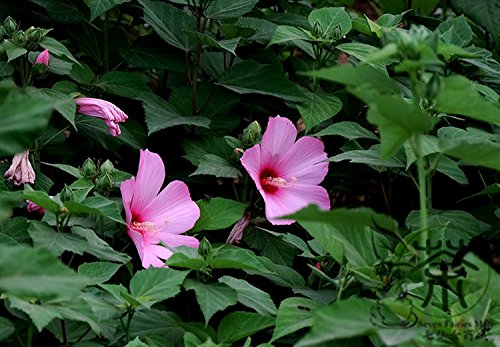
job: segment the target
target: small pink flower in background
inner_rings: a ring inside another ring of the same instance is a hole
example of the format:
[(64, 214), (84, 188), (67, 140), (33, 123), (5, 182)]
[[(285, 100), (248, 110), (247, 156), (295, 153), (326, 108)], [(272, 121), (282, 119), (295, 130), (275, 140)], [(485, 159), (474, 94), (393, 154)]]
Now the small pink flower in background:
[(276, 218), (294, 213), (310, 204), (315, 204), (324, 210), (330, 210), (330, 203), (328, 192), (318, 184), (322, 182), (328, 171), (328, 162), (323, 143), (318, 139), (309, 136), (305, 136), (296, 141), (297, 131), (290, 119), (279, 117), (269, 118), (267, 129), (263, 135), (262, 142), (245, 151), (240, 161), (255, 183), (265, 202), (265, 213), (268, 220), (274, 225), (285, 225), (292, 224), (294, 220), (282, 220)]
[(117, 136), (121, 134), (121, 131), (118, 123), (126, 121), (128, 117), (123, 111), (113, 104), (107, 101), (100, 99), (83, 97), (75, 98), (75, 101), (78, 106), (77, 112), (86, 115), (103, 119), (109, 127), (110, 132), (113, 136)]
[(13, 158), (11, 165), (4, 175), (5, 178), (13, 181), (14, 185), (22, 185), (28, 183), (33, 184), (36, 178), (35, 173), (31, 164), (29, 160), (29, 150), (25, 150), (24, 152), (16, 154)]
[(37, 64), (42, 64), (46, 66), (47, 67), (49, 66), (50, 58), (49, 50), (47, 49), (46, 49), (37, 56), (34, 63)]
[(127, 231), (138, 251), (144, 268), (164, 266), (164, 261), (172, 255), (172, 251), (160, 244), (162, 242), (169, 247), (186, 246), (195, 248), (199, 247), (199, 242), (195, 237), (180, 235), (193, 227), (200, 215), (199, 207), (191, 198), (188, 188), (185, 183), (178, 181), (171, 182), (160, 192), (161, 187), (165, 178), (165, 168), (162, 160), (158, 154), (145, 150), (141, 150), (139, 166), (137, 176), (121, 183), (120, 189), (126, 215)]
[(45, 214), (46, 210), (42, 207), (30, 201), (27, 201), (27, 205), (26, 208), (28, 212), (33, 213), (38, 213), (42, 215)]

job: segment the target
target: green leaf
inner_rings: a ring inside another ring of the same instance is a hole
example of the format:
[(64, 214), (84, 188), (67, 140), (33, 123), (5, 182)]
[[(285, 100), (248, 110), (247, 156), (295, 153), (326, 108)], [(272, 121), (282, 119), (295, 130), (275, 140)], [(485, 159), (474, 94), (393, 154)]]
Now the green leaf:
[(110, 10), (115, 6), (121, 4), (131, 1), (129, 0), (88, 0), (87, 4), (90, 9), (91, 14), (90, 19), (90, 21), (92, 21), (101, 15)]
[(211, 317), (217, 312), (225, 309), (226, 307), (234, 305), (237, 303), (237, 292), (232, 288), (220, 283), (214, 284), (206, 284), (191, 279), (187, 279), (184, 284), (184, 288), (187, 290), (194, 290), (195, 292), (198, 303), (205, 319), (205, 324), (207, 324)]
[(466, 163), (478, 165), (494, 169), (500, 171), (500, 159), (497, 154), (500, 149), (500, 144), (486, 140), (479, 140), (467, 138), (463, 139), (453, 139), (440, 138), (440, 145), (441, 151), (450, 156), (455, 157), (466, 162)]
[(51, 104), (54, 104), (57, 111), (76, 129), (75, 121), (76, 105), (75, 101), (69, 96), (61, 92), (52, 89), (40, 88), (29, 88), (28, 91), (30, 95), (46, 100)]
[(333, 340), (373, 334), (377, 328), (370, 320), (371, 314), (371, 310), (374, 305), (370, 300), (362, 298), (351, 297), (320, 309), (314, 315), (314, 322), (311, 331), (302, 338), (296, 345), (297, 347), (314, 346), (321, 343), (326, 343)]
[(348, 160), (352, 163), (359, 163), (368, 165), (379, 172), (384, 171), (388, 168), (405, 168), (405, 161), (397, 155), (384, 160), (381, 158), (380, 149), (380, 145), (374, 145), (366, 150), (354, 150), (345, 152), (334, 156), (328, 159), (331, 161), (336, 162)]
[(455, 0), (451, 2), (451, 6), (456, 13), (462, 13), (473, 20), (475, 22), (486, 28), (489, 33), (492, 34), (495, 40), (500, 36), (500, 2), (497, 0), (479, 0), (472, 2), (465, 0)]
[(139, 0), (139, 3), (144, 7), (144, 20), (151, 25), (161, 38), (171, 45), (182, 50), (188, 51), (194, 48), (194, 41), (189, 38), (183, 31), (186, 30), (196, 31), (196, 22), (195, 17), (182, 10), (178, 9), (171, 5), (157, 1), (145, 0)]
[(302, 276), (296, 271), (289, 267), (277, 264), (272, 261), (268, 258), (264, 257), (259, 257), (260, 266), (255, 270), (246, 268), (242, 268), (249, 274), (262, 276), (268, 279), (274, 283), (280, 286), (287, 287), (299, 287), (304, 286), (304, 280)]
[(5, 40), (1, 47), (4, 48), (8, 58), (7, 63), (27, 53), (28, 51), (23, 47), (19, 46), (12, 41), (10, 40)]
[(437, 100), (437, 106), (440, 112), (467, 116), (473, 119), (500, 125), (500, 108), (498, 103), (493, 103), (481, 95), (474, 86), (473, 82), (462, 76), (458, 75), (454, 75), (442, 79), (442, 88)]
[(111, 247), (103, 240), (97, 236), (93, 230), (76, 226), (71, 228), (72, 234), (79, 236), (87, 240), (88, 244), (86, 252), (93, 255), (101, 260), (105, 260), (123, 263), (123, 264), (129, 262), (130, 258), (129, 256), (123, 253), (116, 251)]
[(70, 52), (63, 44), (56, 40), (50, 37), (46, 36), (45, 36), (40, 44), (40, 46), (44, 48), (49, 50), (50, 54), (59, 55), (63, 56), (67, 58), (78, 65), (80, 65), (79, 61), (73, 57), (73, 56)]
[(356, 122), (343, 121), (341, 122), (335, 123), (320, 131), (312, 135), (317, 137), (335, 135), (344, 137), (350, 140), (362, 138), (365, 138), (374, 140), (378, 140), (378, 137), (372, 132), (364, 128)]
[(286, 100), (303, 102), (309, 100), (305, 92), (301, 90), (298, 86), (287, 79), (279, 69), (270, 65), (265, 65), (249, 60), (235, 65), (223, 72), (219, 79), (218, 84), (235, 92), (241, 94), (246, 94), (253, 93), (274, 96)]
[(300, 40), (305, 41), (311, 41), (312, 39), (304, 30), (291, 26), (283, 25), (277, 27), (268, 45), (269, 46), (274, 44), (295, 43)]
[(137, 337), (136, 338), (125, 345), (125, 347), (149, 347), (149, 345), (144, 343)]
[(273, 333), (272, 340), (270, 341), (276, 341), (282, 337), (295, 332), (301, 329), (312, 326), (313, 322), (313, 314), (316, 309), (320, 307), (320, 305), (312, 300), (306, 298), (290, 297), (282, 301), (279, 308), (276, 319), (276, 327)]
[(91, 285), (104, 283), (111, 279), (118, 270), (122, 265), (122, 264), (113, 263), (109, 262), (95, 262), (91, 263), (85, 263), (81, 264), (78, 268), (78, 274), (85, 276), (88, 280), (87, 284)]
[(35, 247), (46, 247), (50, 252), (56, 256), (61, 256), (62, 252), (69, 251), (76, 254), (82, 255), (87, 248), (87, 244), (86, 240), (78, 236), (61, 232), (57, 232), (49, 225), (43, 222), (35, 221), (31, 221), (28, 231), (33, 241)]
[(200, 216), (191, 232), (195, 232), (203, 230), (217, 230), (226, 228), (232, 225), (242, 217), (248, 205), (240, 202), (224, 198), (216, 197), (207, 201), (201, 200), (197, 202), (201, 212)]
[(223, 283), (237, 291), (237, 298), (238, 302), (254, 310), (261, 315), (276, 315), (277, 310), (269, 294), (252, 285), (246, 281), (229, 276), (220, 277), (218, 282)]
[(160, 97), (152, 94), (142, 96), (144, 110), (146, 114), (146, 121), (148, 128), (148, 135), (163, 129), (179, 125), (193, 125), (208, 128), (210, 123), (209, 119), (205, 117), (193, 116), (186, 117), (181, 115), (172, 105)]
[(149, 269), (139, 271), (135, 274), (130, 283), (130, 294), (145, 307), (150, 308), (154, 303), (162, 301), (175, 296), (179, 293), (182, 284), (189, 271), (179, 271), (171, 269), (157, 268), (147, 268)]
[(459, 47), (463, 47), (467, 45), (473, 38), (473, 34), (472, 30), (463, 15), (455, 18), (449, 19), (443, 22), (439, 25), (437, 29), (441, 34), (442, 40), (446, 43), (455, 45)]
[[(436, 171), (440, 172), (446, 175), (457, 182), (461, 184), (468, 184), (468, 180), (464, 172), (460, 168), (458, 163), (450, 158), (444, 156), (440, 156), (438, 164)], [(435, 159), (430, 159), (433, 160)]]
[(244, 238), (244, 242), (248, 244), (252, 248), (259, 251), (261, 255), (266, 257), (278, 264), (292, 267), (296, 252), (294, 247), (292, 247), (286, 242), (264, 230), (255, 228), (250, 228), (245, 231)]
[(154, 336), (164, 336), (168, 337), (168, 342), (174, 345), (180, 345), (185, 331), (180, 325), (180, 320), (178, 316), (171, 312), (167, 312), (154, 309), (148, 310), (137, 310), (132, 320), (130, 327), (130, 332), (131, 336), (137, 336), (143, 338), (148, 338)]
[[(431, 154), (438, 153), (440, 150), (439, 145), (439, 141), (437, 137), (432, 135), (422, 134), (418, 136), (420, 156), (425, 157)], [(407, 158), (406, 167), (407, 170), (413, 163), (417, 161), (417, 158), (411, 145), (407, 142), (404, 146), (405, 153)]]
[(337, 66), (313, 71), (303, 72), (303, 74), (311, 77), (315, 77), (339, 83), (345, 84), (349, 86), (357, 86), (368, 85), (380, 92), (397, 93), (401, 92), (401, 87), (385, 73), (367, 64), (355, 66), (344, 64)]
[(344, 43), (336, 46), (335, 48), (349, 55), (353, 56), (362, 62), (368, 62), (369, 65), (385, 74), (387, 74), (386, 66), (392, 61), (390, 59), (374, 62), (370, 62), (371, 54), (379, 50), (375, 47), (367, 44), (356, 42), (350, 42), (348, 43)]
[(207, 261), (209, 266), (213, 269), (227, 269), (231, 268), (238, 269), (245, 269), (262, 271), (266, 271), (265, 267), (262, 266), (261, 259), (267, 259), (257, 257), (254, 253), (249, 250), (234, 246), (228, 245), (223, 245), (215, 250), (212, 258)]
[(218, 40), (211, 36), (205, 33), (201, 33), (197, 31), (189, 31), (185, 30), (184, 32), (190, 37), (196, 41), (205, 45), (218, 48), (229, 52), (236, 55), (235, 51), (239, 42), (242, 37), (238, 37), (225, 40)]
[(298, 109), (307, 129), (311, 129), (313, 127), (322, 123), (322, 122), (331, 118), (339, 112), (342, 108), (342, 103), (340, 99), (335, 96), (331, 95), (324, 95), (312, 94), (310, 101), (297, 105)]
[(55, 201), (46, 193), (42, 191), (25, 190), (23, 193), (23, 198), (36, 204), (55, 214), (59, 213), (62, 207)]
[(12, 213), (12, 209), (19, 204), (19, 200), (22, 198), (20, 194), (21, 193), (16, 191), (14, 192), (4, 192), (0, 190), (0, 221), (2, 221), (11, 217)]
[(46, 9), (50, 17), (57, 21), (65, 23), (76, 23), (80, 21), (85, 19), (81, 10), (78, 5), (80, 3), (70, 0), (30, 0), (30, 1), (39, 5)]
[(308, 20), (311, 27), (319, 26), (321, 35), (321, 38), (332, 38), (336, 40), (340, 39), (350, 31), (352, 27), (350, 16), (343, 7), (338, 7), (334, 8), (330, 7), (326, 7), (319, 9), (315, 9), (309, 13)]
[(174, 254), (166, 261), (166, 266), (171, 266), (189, 269), (198, 270), (202, 269), (205, 264), (205, 260), (202, 258), (197, 249), (185, 246), (180, 246), (175, 248)]
[(42, 248), (35, 248), (20, 246), (10, 246), (0, 245), (0, 289), (10, 294), (20, 296), (26, 296), (38, 298), (63, 297), (72, 298), (76, 297), (85, 285), (84, 279), (80, 278), (70, 269), (64, 265), (47, 250)]
[(219, 342), (230, 343), (235, 342), (241, 339), (254, 334), (262, 330), (270, 327), (274, 325), (274, 319), (269, 317), (254, 313), (238, 311), (237, 312), (233, 312), (224, 317), (219, 325), (217, 335), (217, 339)]
[(181, 54), (166, 47), (158, 47), (156, 40), (149, 40), (145, 38), (137, 38), (134, 42), (131, 48), (121, 53), (120, 54), (125, 61), (132, 67), (150, 69), (167, 69), (170, 71), (185, 73), (186, 69), (185, 62)]
[(8, 302), (12, 308), (20, 310), (28, 315), (39, 332), (41, 332), (53, 319), (58, 318), (62, 318), (61, 312), (55, 307), (41, 305), (39, 304), (34, 304), (21, 299), (14, 296), (9, 296)]
[(212, 0), (206, 10), (205, 14), (208, 18), (215, 19), (221, 19), (236, 18), (241, 16), (251, 11), (256, 4), (257, 4), (258, 0)]
[(52, 111), (58, 104), (39, 98), (29, 97), (18, 90), (6, 88), (2, 84), (0, 87), (0, 157), (5, 157), (14, 154), (19, 153), (28, 148), (35, 137), (40, 135), (47, 125)]
[(194, 172), (189, 176), (198, 175), (212, 175), (217, 177), (230, 178), (236, 178), (242, 175), (240, 170), (234, 165), (227, 160), (223, 158), (213, 154), (205, 154), (201, 159), (195, 172)]
[(83, 177), (79, 169), (70, 165), (64, 164), (55, 164), (43, 162), (44, 165), (46, 165), (57, 168), (67, 173), (76, 178), (83, 178)]
[(65, 207), (68, 209), (69, 213), (80, 214), (90, 214), (98, 216), (102, 216), (121, 224), (125, 224), (121, 216), (120, 211), (116, 202), (102, 196), (93, 196), (87, 198), (80, 202), (72, 201), (68, 201), (64, 202)]
[(14, 333), (15, 332), (15, 328), (12, 322), (6, 318), (4, 317), (0, 317), (0, 341), (4, 340)]
[(30, 242), (30, 237), (27, 231), (29, 224), (28, 220), (24, 217), (16, 217), (5, 220), (0, 223), (0, 244), (9, 245), (28, 245)]
[(226, 159), (230, 159), (233, 149), (228, 145), (223, 137), (217, 137), (207, 136), (200, 139), (192, 140), (187, 140), (183, 141), (182, 146), (186, 153), (185, 158), (190, 161), (193, 165), (198, 166), (205, 154), (213, 154)]
[(112, 71), (102, 75), (98, 81), (95, 85), (103, 89), (108, 93), (128, 98), (140, 98), (140, 94), (152, 92), (146, 85), (144, 81), (138, 76), (132, 73), (120, 71)]

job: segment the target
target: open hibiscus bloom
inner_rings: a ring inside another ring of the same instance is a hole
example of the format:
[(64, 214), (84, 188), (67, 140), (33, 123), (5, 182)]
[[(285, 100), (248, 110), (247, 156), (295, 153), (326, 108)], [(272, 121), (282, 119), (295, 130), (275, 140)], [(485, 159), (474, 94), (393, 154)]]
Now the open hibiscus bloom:
[(292, 224), (294, 220), (283, 220), (277, 218), (291, 214), (311, 204), (317, 204), (321, 209), (330, 210), (330, 201), (327, 191), (317, 184), (322, 182), (328, 171), (328, 163), (323, 143), (316, 138), (305, 136), (295, 142), (297, 131), (290, 119), (279, 117), (269, 119), (267, 129), (263, 136), (261, 144), (256, 145), (246, 151), (242, 157), (241, 162), (255, 183), (264, 200), (266, 217), (273, 224)]
[(167, 260), (173, 252), (160, 244), (162, 242), (169, 247), (186, 246), (197, 248), (200, 244), (196, 238), (184, 235), (180, 235), (193, 227), (200, 215), (200, 211), (197, 205), (191, 198), (188, 188), (185, 183), (178, 181), (171, 182), (160, 192), (161, 187), (165, 178), (165, 167), (159, 155), (145, 150), (141, 150), (139, 166), (137, 176), (121, 183), (120, 189), (126, 215), (127, 231), (138, 251), (144, 268), (151, 266), (161, 267), (165, 264), (161, 259)]
[(92, 98), (84, 97), (80, 97), (75, 99), (75, 101), (78, 106), (77, 112), (86, 115), (103, 119), (108, 126), (111, 134), (114, 136), (117, 136), (121, 134), (121, 130), (118, 123), (123, 122), (129, 118), (122, 110), (112, 103), (101, 99)]

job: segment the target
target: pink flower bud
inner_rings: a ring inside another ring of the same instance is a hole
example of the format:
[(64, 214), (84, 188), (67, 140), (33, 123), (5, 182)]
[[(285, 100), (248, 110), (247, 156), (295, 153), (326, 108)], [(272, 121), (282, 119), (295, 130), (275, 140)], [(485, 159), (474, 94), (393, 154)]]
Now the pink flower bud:
[(39, 54), (35, 60), (35, 64), (42, 64), (48, 67), (50, 59), (49, 50), (47, 49), (43, 51), (43, 52)]
[(110, 132), (113, 136), (117, 136), (121, 134), (121, 131), (118, 123), (125, 121), (128, 117), (123, 111), (113, 104), (107, 101), (101, 99), (82, 97), (74, 99), (78, 106), (77, 112), (86, 115), (103, 119), (109, 127)]
[(42, 215), (45, 214), (46, 210), (42, 207), (30, 201), (27, 201), (27, 205), (26, 208), (28, 212), (33, 213), (38, 213)]
[(29, 150), (16, 154), (13, 159), (11, 165), (7, 171), (5, 172), (4, 177), (8, 179), (13, 181), (14, 185), (22, 185), (28, 183), (33, 184), (35, 180), (35, 173), (31, 164), (29, 160)]
[(243, 233), (249, 224), (251, 215), (248, 211), (233, 227), (226, 241), (226, 243), (231, 244), (239, 244), (243, 236)]

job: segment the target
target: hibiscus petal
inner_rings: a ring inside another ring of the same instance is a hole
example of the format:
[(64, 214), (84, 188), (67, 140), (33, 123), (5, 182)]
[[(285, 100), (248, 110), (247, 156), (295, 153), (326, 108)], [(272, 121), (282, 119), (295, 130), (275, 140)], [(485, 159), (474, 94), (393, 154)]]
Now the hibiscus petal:
[(261, 144), (261, 168), (274, 168), (274, 166), (281, 158), (293, 145), (296, 138), (297, 132), (295, 127), (289, 119), (277, 116), (279, 117), (270, 117), (267, 128), (263, 136)]
[(121, 196), (122, 194), (122, 200), (126, 216), (126, 224), (130, 224), (132, 219), (131, 206), (131, 202), (134, 194), (135, 186), (135, 179), (134, 177), (130, 179), (122, 182), (120, 186)]
[(261, 154), (260, 145), (256, 145), (246, 150), (241, 158), (241, 163), (249, 174), (255, 183), (258, 189), (261, 190), (260, 176), (261, 172)]
[(310, 204), (317, 204), (321, 209), (328, 210), (330, 209), (330, 202), (328, 193), (324, 187), (314, 185), (292, 184), (291, 186), (277, 190), (274, 194), (263, 194), (266, 208), (265, 209), (267, 219), (273, 224), (278, 225), (287, 225), (293, 223), (293, 220), (286, 220), (276, 219), (276, 218), (294, 213)]
[(299, 184), (318, 184), (323, 180), (327, 173), (329, 164), (327, 155), (324, 151), (324, 144), (318, 139), (307, 136), (298, 140), (282, 158), (276, 166), (275, 168), (278, 175), (288, 180), (289, 180), (293, 177), (297, 178)]
[[(148, 268), (149, 266), (158, 267), (163, 267), (166, 259), (167, 259), (174, 253), (168, 249), (162, 246), (158, 245), (149, 245), (145, 248), (144, 257), (142, 260), (142, 264), (144, 268)], [(160, 258), (165, 259), (160, 261)]]
[(154, 198), (141, 212), (141, 218), (156, 224), (158, 231), (177, 234), (182, 233), (192, 228), (200, 216), (200, 212), (199, 208), (191, 198), (188, 187), (184, 182), (178, 181), (173, 181), (166, 186), (159, 195)]
[(147, 221), (142, 216), (142, 211), (156, 196), (160, 190), (165, 178), (165, 168), (162, 160), (158, 154), (145, 150), (141, 150), (139, 166), (137, 176), (135, 182), (135, 188), (131, 206), (131, 210), (138, 214), (142, 221)]
[(161, 232), (154, 233), (154, 237), (162, 241), (167, 245), (172, 248), (180, 246), (186, 246), (194, 248), (199, 248), (199, 241), (195, 237), (184, 235), (178, 235), (169, 233)]
[(144, 244), (143, 235), (140, 233), (132, 229), (128, 229), (127, 232), (128, 234), (131, 238), (139, 254), (141, 260), (143, 260), (144, 256)]

